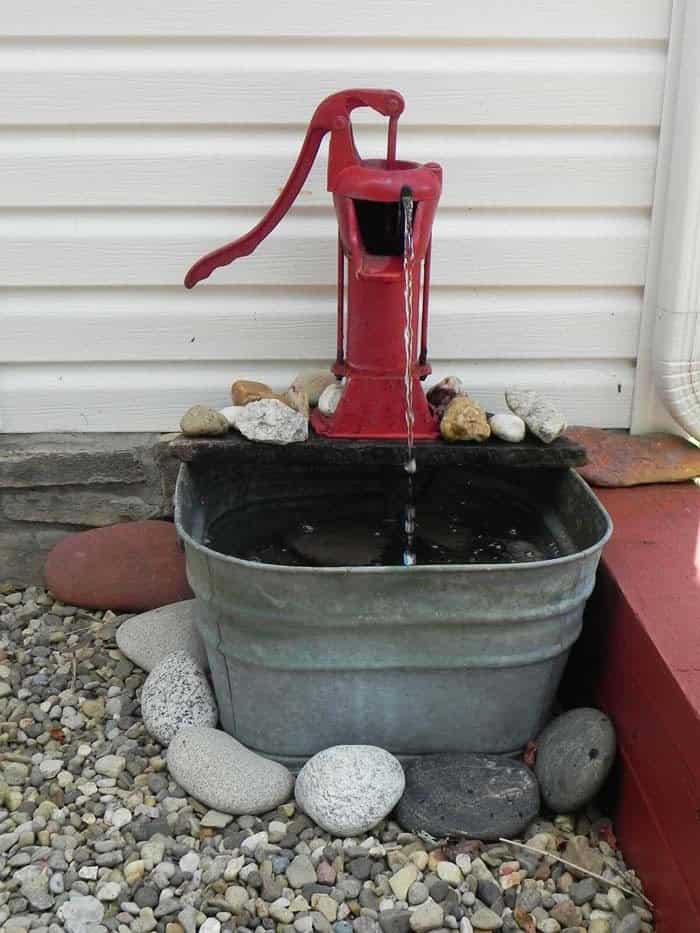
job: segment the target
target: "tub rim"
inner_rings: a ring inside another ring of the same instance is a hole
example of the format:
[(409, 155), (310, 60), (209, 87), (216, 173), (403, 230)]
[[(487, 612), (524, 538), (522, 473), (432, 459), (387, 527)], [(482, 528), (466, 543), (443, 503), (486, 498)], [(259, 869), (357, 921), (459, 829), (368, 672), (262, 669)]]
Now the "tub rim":
[(569, 474), (598, 508), (606, 523), (605, 531), (597, 541), (585, 548), (560, 557), (534, 561), (493, 564), (476, 563), (464, 564), (419, 564), (408, 566), (401, 565), (312, 567), (301, 565), (274, 564), (248, 560), (223, 553), (195, 540), (183, 527), (181, 519), (182, 507), (181, 483), (186, 482), (187, 463), (182, 462), (178, 471), (175, 492), (174, 521), (178, 538), (197, 551), (211, 558), (244, 568), (253, 569), (257, 572), (268, 572), (335, 576), (362, 575), (366, 574), (381, 575), (404, 573), (415, 575), (456, 572), (489, 573), (532, 570), (538, 568), (563, 566), (574, 561), (581, 561), (602, 550), (612, 535), (614, 527), (611, 517), (588, 483), (575, 470), (568, 468)]

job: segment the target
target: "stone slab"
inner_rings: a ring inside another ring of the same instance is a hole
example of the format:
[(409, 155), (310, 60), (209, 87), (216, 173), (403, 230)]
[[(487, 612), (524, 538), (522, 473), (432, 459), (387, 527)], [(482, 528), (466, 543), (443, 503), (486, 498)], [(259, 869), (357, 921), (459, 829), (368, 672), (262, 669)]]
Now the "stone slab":
[[(110, 525), (122, 521), (131, 521), (160, 517), (163, 513), (162, 501), (148, 501), (138, 495), (124, 495), (109, 489), (94, 491), (82, 488), (66, 490), (64, 486), (37, 490), (10, 490), (0, 494), (0, 512), (7, 518), (15, 521), (75, 525), (91, 527)], [(157, 490), (143, 490), (146, 495), (158, 497)]]
[(587, 427), (574, 426), (567, 429), (565, 437), (584, 446), (588, 454), (588, 463), (579, 469), (584, 479), (592, 485), (602, 487), (625, 487), (645, 484), (681, 482), (700, 476), (700, 448), (682, 437), (665, 433), (652, 433), (633, 437), (627, 432)]
[(150, 469), (154, 468), (153, 449), (159, 438), (157, 434), (90, 434), (67, 433), (57, 434), (3, 435), (3, 451), (0, 460), (0, 488), (19, 488), (49, 486), (117, 483), (122, 484), (142, 483), (148, 481)]
[[(306, 442), (281, 447), (251, 442), (233, 431), (226, 436), (193, 438), (181, 435), (169, 442), (170, 452), (182, 462), (194, 462), (207, 458), (229, 459), (241, 465), (301, 464), (352, 466), (393, 465), (400, 466), (405, 460), (406, 446), (403, 442), (383, 440), (342, 440), (320, 437), (312, 432)], [(580, 466), (586, 462), (586, 451), (580, 444), (567, 438), (559, 438), (547, 446), (529, 434), (523, 442), (512, 444), (493, 437), (482, 443), (448, 443), (440, 439), (416, 442), (415, 457), (419, 469), (423, 466), (512, 467), (517, 468), (564, 468)]]
[(55, 528), (30, 524), (20, 526), (15, 523), (0, 527), (0, 582), (11, 581), (17, 584), (26, 585), (39, 583), (42, 579), (42, 569), (48, 552), (61, 540), (71, 533), (70, 529)]

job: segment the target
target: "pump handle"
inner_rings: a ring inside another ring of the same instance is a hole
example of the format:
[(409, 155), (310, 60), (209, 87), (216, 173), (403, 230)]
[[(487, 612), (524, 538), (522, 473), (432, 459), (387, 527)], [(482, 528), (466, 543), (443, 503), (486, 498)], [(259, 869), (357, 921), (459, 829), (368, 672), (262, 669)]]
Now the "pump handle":
[(273, 204), (258, 224), (242, 237), (205, 255), (192, 266), (185, 277), (185, 285), (188, 289), (210, 275), (214, 269), (253, 252), (260, 242), (274, 230), (296, 199), (309, 173), (325, 134), (331, 131), (333, 144), (329, 154), (328, 181), (330, 191), (335, 174), (347, 165), (359, 161), (352, 134), (350, 115), (355, 108), (367, 106), (390, 119), (390, 132), (404, 108), (404, 100), (397, 91), (377, 89), (350, 89), (330, 95), (318, 105), (307, 129), (305, 138), (294, 166), (285, 185)]

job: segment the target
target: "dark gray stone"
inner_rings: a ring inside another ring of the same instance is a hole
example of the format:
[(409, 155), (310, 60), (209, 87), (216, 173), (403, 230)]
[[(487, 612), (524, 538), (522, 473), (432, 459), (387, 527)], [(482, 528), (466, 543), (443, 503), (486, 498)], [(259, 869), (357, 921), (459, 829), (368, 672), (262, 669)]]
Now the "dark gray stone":
[(360, 893), (359, 898), (359, 903), (361, 907), (368, 908), (377, 911), (379, 910), (379, 899), (377, 895), (367, 888), (363, 888)]
[(596, 881), (591, 878), (585, 878), (580, 881), (573, 883), (569, 892), (573, 901), (576, 906), (582, 906), (586, 903), (591, 902), (598, 892), (598, 886)]
[(134, 902), (141, 908), (149, 907), (154, 908), (158, 904), (160, 895), (158, 889), (152, 885), (142, 885), (135, 893), (133, 897)]
[(490, 756), (463, 754), (442, 754), (426, 756), (410, 764), (406, 771), (406, 790), (395, 811), (396, 819), (402, 827), (410, 831), (425, 831), (438, 838), (454, 834), (482, 840), (493, 840), (503, 837), (517, 836), (537, 814), (539, 809), (539, 792), (536, 778), (526, 766), (517, 761)]
[(371, 872), (372, 865), (370, 857), (364, 856), (351, 860), (348, 866), (348, 870), (352, 876), (362, 881), (369, 879)]
[(615, 928), (615, 933), (639, 933), (641, 926), (641, 918), (635, 913), (630, 913), (621, 920), (619, 922)]
[(600, 791), (615, 760), (616, 742), (614, 728), (609, 718), (598, 709), (582, 708), (569, 711), (551, 722), (537, 738), (537, 757), (535, 769), (544, 801), (555, 812), (565, 813), (574, 812), (585, 806)]
[(450, 890), (450, 886), (446, 881), (438, 880), (431, 885), (429, 891), (430, 891), (430, 895), (436, 902), (441, 903), (446, 899)]
[(380, 927), (384, 933), (408, 933), (410, 927), (409, 922), (411, 914), (407, 909), (394, 908), (380, 912), (378, 918)]
[(301, 892), (303, 897), (310, 903), (311, 899), (314, 894), (325, 894), (330, 896), (332, 888), (328, 885), (323, 885), (316, 883), (309, 883), (301, 886)]
[(536, 882), (532, 879), (525, 879), (517, 895), (516, 905), (528, 913), (530, 913), (541, 905), (542, 893)]
[(500, 899), (502, 892), (500, 886), (494, 881), (482, 879), (478, 881), (477, 894), (478, 898), (488, 906), (492, 908), (495, 903)]

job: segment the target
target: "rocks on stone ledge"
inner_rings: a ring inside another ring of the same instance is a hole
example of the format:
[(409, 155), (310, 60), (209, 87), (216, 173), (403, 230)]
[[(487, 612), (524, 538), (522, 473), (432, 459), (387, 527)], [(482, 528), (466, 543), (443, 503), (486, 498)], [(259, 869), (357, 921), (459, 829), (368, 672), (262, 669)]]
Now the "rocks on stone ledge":
[(308, 418), (277, 399), (267, 398), (247, 404), (236, 417), (236, 427), (247, 439), (264, 443), (284, 445), (304, 441), (308, 438)]
[(260, 400), (274, 399), (288, 406), (308, 418), (309, 412), (309, 398), (305, 385), (301, 382), (296, 381), (283, 393), (278, 393), (264, 383), (248, 380), (238, 380), (233, 383), (231, 390), (231, 396), (234, 407), (243, 407)]
[(168, 767), (173, 777), (185, 790), (202, 803), (219, 812), (235, 814), (255, 814), (268, 811), (289, 800), (294, 784), (294, 777), (285, 767), (250, 751), (225, 732), (202, 726), (182, 728), (170, 743), (167, 757)]
[(401, 797), (405, 784), (404, 772), (398, 760), (388, 752), (378, 747), (365, 745), (338, 745), (324, 750), (309, 759), (298, 774), (295, 791), (296, 801), (312, 819), (326, 830), (340, 836), (352, 836), (366, 831), (385, 818)]
[(283, 397), (277, 393), (264, 383), (251, 380), (242, 379), (234, 381), (231, 387), (231, 398), (234, 406), (244, 406), (250, 403), (263, 399), (275, 398), (283, 402)]
[(570, 813), (581, 809), (592, 800), (602, 787), (611, 770), (616, 755), (616, 738), (613, 724), (602, 711), (591, 708), (578, 708), (563, 714), (552, 721), (537, 738), (537, 756), (535, 769), (544, 801), (553, 811)]
[(433, 412), (440, 418), (443, 416), (448, 406), (453, 399), (460, 396), (467, 397), (467, 392), (463, 384), (462, 380), (455, 376), (449, 376), (442, 379), (437, 383), (431, 387), (427, 394), (427, 400)]
[(229, 431), (229, 423), (222, 413), (202, 405), (193, 405), (183, 416), (180, 423), (181, 431), (188, 436), (215, 436), (225, 434)]
[(205, 647), (194, 623), (195, 599), (191, 599), (158, 608), (154, 610), (134, 616), (123, 623), (116, 632), (117, 646), (128, 659), (146, 671), (150, 671), (167, 656), (175, 651), (182, 650), (189, 654), (199, 666), (206, 670), (208, 665)]
[(289, 391), (303, 389), (306, 393), (309, 406), (313, 407), (318, 405), (321, 395), (326, 388), (333, 385), (337, 382), (335, 375), (328, 370), (307, 370), (298, 374), (293, 381)]
[(334, 379), (334, 382), (328, 385), (322, 392), (319, 398), (318, 405), (319, 410), (323, 415), (328, 416), (332, 415), (335, 411), (342, 397), (344, 389), (344, 385)]
[(489, 438), (491, 431), (485, 412), (480, 404), (467, 397), (457, 396), (450, 401), (440, 422), (440, 429), (442, 437), (447, 441), (484, 441)]
[(526, 426), (524, 420), (517, 415), (510, 413), (497, 413), (489, 418), (489, 425), (494, 436), (505, 441), (513, 443), (517, 443), (523, 440), (526, 433)]
[(215, 726), (218, 720), (218, 708), (211, 688), (204, 673), (191, 656), (184, 651), (175, 651), (164, 658), (153, 668), (143, 685), (141, 696), (141, 708), (145, 729), (163, 745), (168, 745), (179, 730), (186, 726)]
[(175, 526), (167, 521), (148, 520), (113, 525), (68, 535), (57, 544), (48, 555), (44, 571), (46, 585), (63, 603), (84, 608), (106, 607), (129, 612), (140, 612), (191, 598), (192, 594), (186, 579), (184, 554), (177, 547)]
[(507, 389), (505, 393), (506, 402), (512, 412), (522, 418), (530, 431), (544, 443), (549, 444), (559, 436), (566, 428), (566, 421), (564, 417), (552, 403), (545, 399), (533, 390), (518, 386), (514, 386)]

